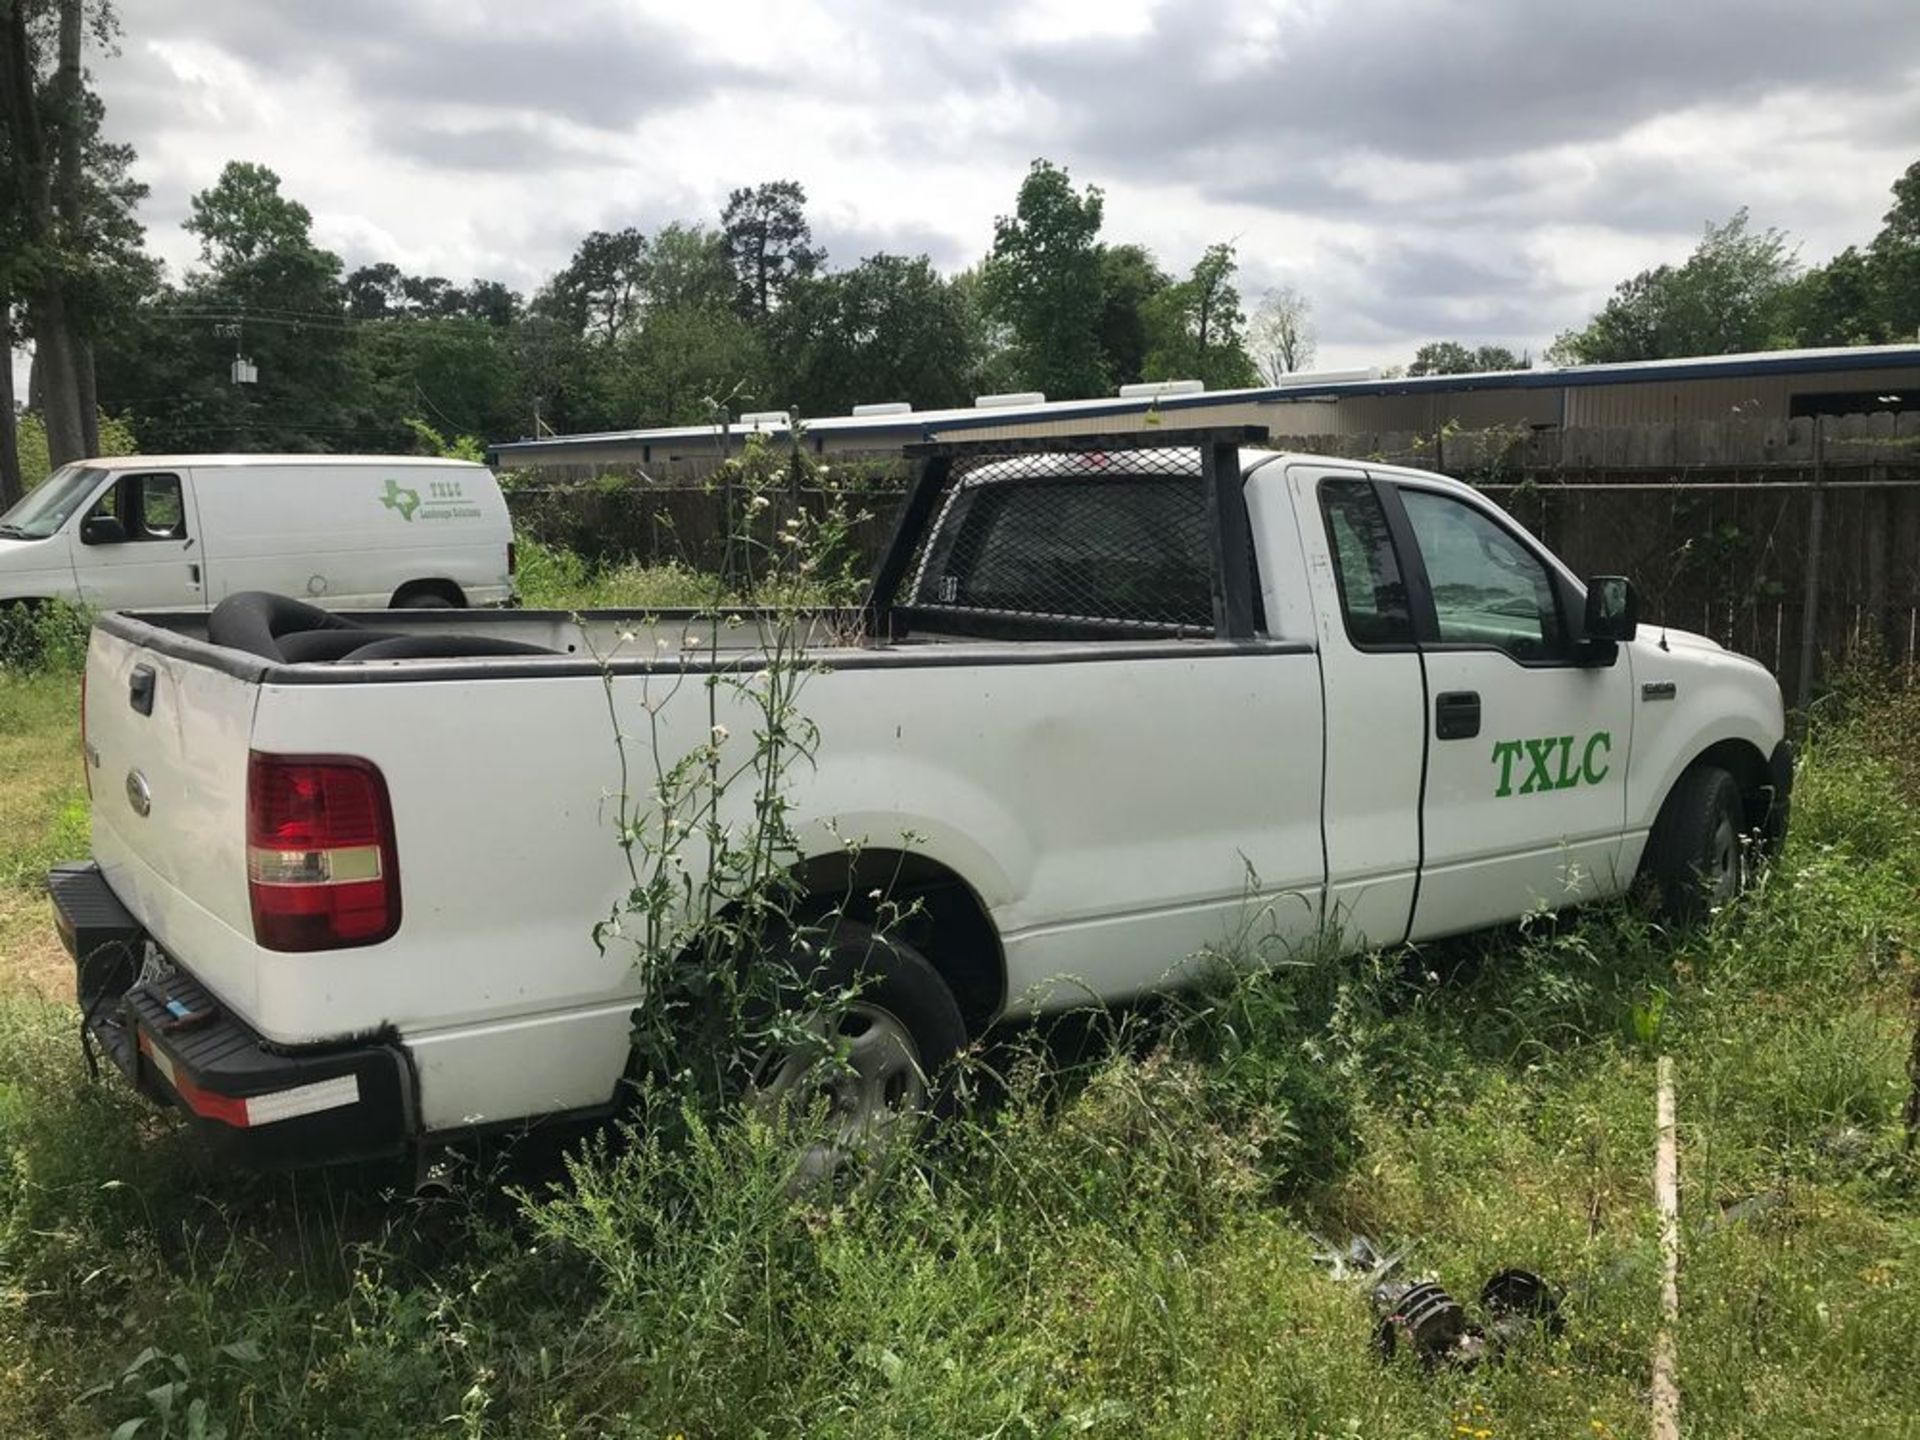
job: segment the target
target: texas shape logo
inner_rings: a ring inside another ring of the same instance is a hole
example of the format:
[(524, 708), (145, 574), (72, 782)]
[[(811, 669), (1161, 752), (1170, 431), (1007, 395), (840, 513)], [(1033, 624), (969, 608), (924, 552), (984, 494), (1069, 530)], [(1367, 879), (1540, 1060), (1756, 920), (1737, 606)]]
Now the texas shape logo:
[(393, 478), (385, 481), (385, 490), (380, 502), (387, 508), (397, 512), (403, 520), (410, 521), (421, 503), (416, 489), (400, 486)]

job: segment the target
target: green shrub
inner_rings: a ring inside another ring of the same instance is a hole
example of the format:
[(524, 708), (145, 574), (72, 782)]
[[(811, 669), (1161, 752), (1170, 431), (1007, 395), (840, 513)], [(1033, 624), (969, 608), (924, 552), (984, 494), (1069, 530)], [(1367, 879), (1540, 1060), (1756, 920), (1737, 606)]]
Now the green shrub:
[(77, 672), (84, 662), (92, 616), (90, 612), (60, 598), (41, 601), (0, 602), (0, 670), (32, 671), (41, 670)]
[(667, 610), (711, 607), (719, 595), (713, 578), (675, 564), (645, 567), (636, 565), (591, 566), (576, 553), (523, 537), (518, 542), (518, 588), (524, 604), (530, 608), (575, 611), (598, 609)]

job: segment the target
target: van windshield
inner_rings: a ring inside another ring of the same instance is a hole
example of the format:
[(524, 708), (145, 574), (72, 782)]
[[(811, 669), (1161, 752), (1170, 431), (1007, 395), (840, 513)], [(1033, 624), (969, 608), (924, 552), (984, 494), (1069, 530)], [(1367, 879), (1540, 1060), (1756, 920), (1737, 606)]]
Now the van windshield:
[(43, 539), (55, 533), (89, 497), (105, 474), (103, 470), (77, 465), (68, 465), (57, 471), (0, 517), (0, 537), (20, 539)]

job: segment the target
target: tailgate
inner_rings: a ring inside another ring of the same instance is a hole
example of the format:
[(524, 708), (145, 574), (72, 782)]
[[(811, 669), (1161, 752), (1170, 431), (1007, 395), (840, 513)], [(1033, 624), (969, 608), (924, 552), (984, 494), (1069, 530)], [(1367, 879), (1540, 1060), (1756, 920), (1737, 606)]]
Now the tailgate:
[(243, 1018), (254, 1010), (257, 967), (246, 878), (245, 809), (249, 739), (258, 684), (96, 627), (90, 641), (86, 670), (85, 733), (91, 791), (93, 854), (118, 898), (161, 945)]

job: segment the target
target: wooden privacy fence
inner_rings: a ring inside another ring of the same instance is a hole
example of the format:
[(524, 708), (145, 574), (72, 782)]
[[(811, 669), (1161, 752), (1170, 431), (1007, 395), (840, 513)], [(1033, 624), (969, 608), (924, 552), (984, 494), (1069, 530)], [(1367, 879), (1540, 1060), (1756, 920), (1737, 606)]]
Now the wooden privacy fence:
[[(1869, 653), (1916, 670), (1920, 653), (1920, 412), (1783, 420), (1744, 419), (1542, 431), (1511, 429), (1275, 437), (1275, 447), (1443, 471), (1474, 483), (1514, 514), (1580, 574), (1627, 573), (1642, 591), (1644, 617), (1703, 633), (1770, 666), (1791, 702), (1805, 704), (1826, 665)], [(713, 569), (724, 553), (729, 501), (712, 460), (683, 461), (563, 480), (544, 470), (517, 477), (509, 492), (517, 526), (543, 541), (568, 547), (598, 563), (679, 563)], [(907, 474), (902, 462), (861, 461), (851, 507), (870, 516), (854, 527), (853, 542), (870, 562), (885, 543)], [(824, 490), (801, 482), (777, 503), (816, 509), (827, 502)]]

